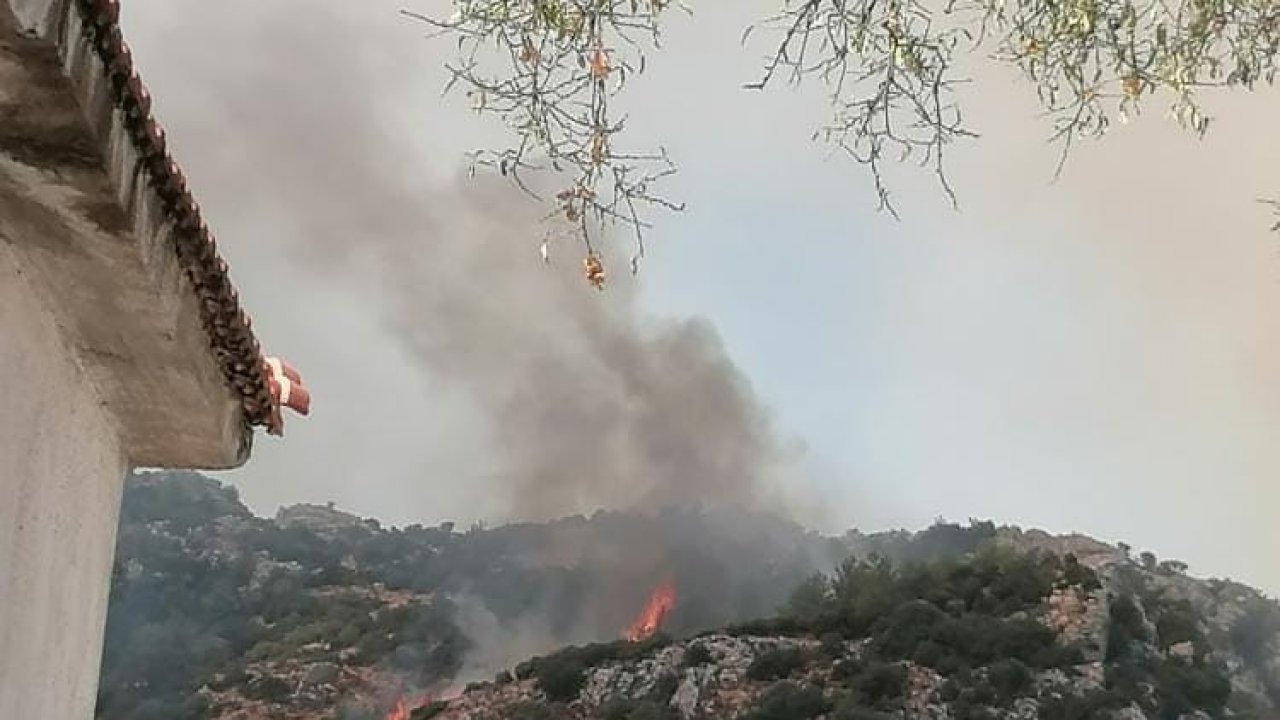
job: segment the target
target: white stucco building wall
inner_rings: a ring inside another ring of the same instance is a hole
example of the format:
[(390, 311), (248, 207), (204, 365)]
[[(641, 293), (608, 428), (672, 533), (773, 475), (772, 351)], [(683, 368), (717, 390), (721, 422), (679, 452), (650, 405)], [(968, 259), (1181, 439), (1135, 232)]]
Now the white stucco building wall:
[(0, 243), (0, 645), (0, 719), (91, 718), (93, 713), (122, 481), (126, 471), (126, 460), (112, 419), (66, 349), (50, 313), (20, 274), (11, 252)]

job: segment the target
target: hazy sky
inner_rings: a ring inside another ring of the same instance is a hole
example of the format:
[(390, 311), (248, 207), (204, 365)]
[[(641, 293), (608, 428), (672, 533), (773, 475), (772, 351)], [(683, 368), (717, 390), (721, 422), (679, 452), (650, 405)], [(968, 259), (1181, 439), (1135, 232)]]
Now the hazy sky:
[[(740, 48), (741, 28), (771, 6), (755, 0), (698, 7), (692, 20), (673, 14), (664, 48), (632, 87), (633, 139), (664, 143), (682, 167), (666, 190), (690, 204), (685, 214), (660, 218), (640, 279), (618, 278), (614, 291), (586, 300), (621, 308), (604, 317), (707, 318), (786, 440), (804, 444), (802, 471), (783, 476), (792, 493), (823, 505), (822, 529), (920, 527), (932, 519), (977, 517), (1128, 542), (1191, 563), (1196, 573), (1232, 576), (1280, 592), (1280, 570), (1268, 552), (1280, 542), (1271, 507), (1280, 499), (1280, 257), (1267, 210), (1255, 198), (1280, 192), (1279, 95), (1214, 100), (1215, 131), (1202, 143), (1171, 125), (1158, 105), (1102, 142), (1080, 144), (1061, 181), (1050, 183), (1056, 155), (1030, 89), (1004, 70), (985, 71), (966, 97), (968, 116), (984, 137), (951, 151), (961, 211), (950, 211), (926, 172), (894, 173), (901, 223), (877, 212), (865, 171), (807, 139), (825, 116), (818, 88), (757, 94), (738, 89), (758, 68), (760, 47)], [(360, 163), (358, 132), (397, 152), (387, 171), (422, 184), (421, 202), (444, 214), (458, 198), (439, 192), (457, 176), (464, 150), (503, 139), (501, 128), (470, 115), (461, 96), (440, 99), (448, 41), (428, 41), (396, 12), (401, 6), (442, 14), (446, 3), (311, 0), (134, 0), (125, 7), (125, 28), (166, 127), (267, 347), (298, 365), (315, 397), (313, 417), (290, 420), (284, 441), (260, 436), (252, 463), (227, 476), (260, 513), (284, 503), (327, 501), (392, 522), (493, 519), (521, 514), (493, 485), (492, 409), (417, 362), (401, 296), (387, 295), (387, 267), (365, 257), (367, 239), (353, 232), (345, 253), (314, 246), (329, 212), (378, 222), (387, 207), (369, 206), (365, 194), (319, 196), (299, 190)], [(449, 302), (491, 303), (496, 282), (538, 283), (541, 228), (530, 222), (526, 233), (484, 237), (513, 259), (500, 278), (474, 277)], [(415, 242), (466, 244), (464, 226), (426, 224)], [(557, 305), (532, 302), (525, 328), (531, 338)], [(578, 249), (553, 247), (554, 268), (577, 266)], [(435, 268), (421, 283), (441, 283), (451, 270)], [(357, 129), (349, 118), (353, 106), (366, 117)], [(410, 264), (395, 282), (414, 284)], [(436, 298), (429, 312), (456, 309)]]

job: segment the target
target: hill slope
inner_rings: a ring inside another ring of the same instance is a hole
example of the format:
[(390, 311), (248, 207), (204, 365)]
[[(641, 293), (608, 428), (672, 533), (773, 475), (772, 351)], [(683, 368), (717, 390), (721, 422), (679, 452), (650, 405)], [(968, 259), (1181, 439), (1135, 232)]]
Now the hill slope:
[(656, 584), (670, 578), (680, 589), (680, 602), (665, 624), (675, 632), (690, 632), (772, 612), (797, 582), (843, 555), (842, 544), (776, 519), (721, 512), (673, 511), (651, 516), (605, 513), (548, 523), (459, 530), (453, 526), (388, 528), (330, 507), (301, 505), (282, 509), (275, 518), (254, 517), (230, 487), (194, 473), (161, 473), (131, 477), (125, 489), (97, 715), (100, 720), (177, 720), (213, 717), (329, 718), (336, 707), (350, 705), (353, 718), (386, 704), (396, 688), (439, 689), (453, 681), (492, 676), (493, 668), (569, 643), (618, 637)]
[(1178, 565), (1134, 562), (1117, 553), (1094, 553), (1088, 562), (1039, 549), (1021, 533), (1005, 532), (983, 543), (977, 552), (897, 567), (881, 559), (846, 562), (831, 576), (802, 584), (783, 616), (677, 642), (621, 643), (571, 648), (521, 664), (513, 676), (471, 688), (458, 698), (420, 708), (410, 717), (443, 720), (515, 719), (632, 720), (727, 718), (750, 720), (869, 720), (895, 718), (1043, 718), (1047, 720), (1235, 717), (1280, 718), (1275, 650), (1276, 606), (1242, 585), (1194, 580), (1180, 574)]
[[(511, 682), (474, 688), (441, 712), (443, 717), (540, 717), (547, 712), (581, 718), (730, 717), (764, 708), (754, 718), (793, 717), (795, 702), (846, 718), (916, 706), (914, 717), (983, 717), (981, 706), (1035, 714), (1056, 711), (1052, 693), (1065, 693), (1060, 717), (1078, 717), (1071, 702), (1117, 705), (1117, 696), (1151, 717), (1166, 717), (1181, 705), (1171, 687), (1188, 686), (1189, 704), (1213, 716), (1253, 706), (1258, 717), (1277, 717), (1276, 653), (1280, 608), (1243, 585), (1185, 577), (1183, 566), (1144, 555), (1136, 559), (1097, 541), (978, 524), (939, 524), (922, 532), (822, 537), (780, 520), (741, 513), (676, 511), (647, 516), (607, 512), (550, 523), (458, 530), (452, 526), (391, 528), (324, 506), (294, 506), (271, 518), (254, 517), (229, 487), (195, 474), (152, 474), (131, 479), (126, 489), (98, 709), (99, 720), (383, 718), (397, 697), (431, 691), (438, 696), (560, 646), (617, 639), (654, 587), (670, 582), (678, 597), (662, 627), (682, 642), (598, 645), (522, 665)], [(725, 632), (723, 626), (773, 614), (786, 602), (786, 617)]]

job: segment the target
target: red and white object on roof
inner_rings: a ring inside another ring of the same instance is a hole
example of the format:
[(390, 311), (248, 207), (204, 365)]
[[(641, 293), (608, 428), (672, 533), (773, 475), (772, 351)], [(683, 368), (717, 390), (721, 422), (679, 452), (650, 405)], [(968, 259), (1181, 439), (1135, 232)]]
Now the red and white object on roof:
[(264, 369), (267, 376), (267, 382), (273, 405), (273, 409), (267, 431), (274, 435), (283, 435), (283, 419), (281, 409), (286, 407), (303, 416), (309, 415), (311, 396), (302, 383), (300, 375), (288, 362), (276, 357), (265, 357), (264, 362)]

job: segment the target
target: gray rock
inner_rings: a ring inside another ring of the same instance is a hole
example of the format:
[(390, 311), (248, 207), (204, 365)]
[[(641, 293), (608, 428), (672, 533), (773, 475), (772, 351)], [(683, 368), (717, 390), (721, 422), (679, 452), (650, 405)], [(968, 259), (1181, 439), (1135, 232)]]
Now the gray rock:
[(1036, 700), (1029, 698), (1019, 698), (1015, 702), (1010, 716), (1011, 720), (1037, 720), (1039, 716), (1039, 704)]
[(699, 676), (698, 669), (691, 669), (685, 675), (678, 686), (670, 702), (671, 706), (676, 709), (684, 720), (690, 720), (696, 713), (701, 696), (704, 682)]
[(339, 666), (333, 663), (323, 662), (311, 666), (306, 673), (303, 679), (303, 684), (307, 686), (314, 686), (326, 684), (331, 684), (337, 682), (341, 676), (341, 670)]
[(1146, 716), (1136, 704), (1132, 704), (1114, 714), (1114, 720), (1147, 720)]

